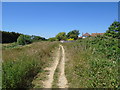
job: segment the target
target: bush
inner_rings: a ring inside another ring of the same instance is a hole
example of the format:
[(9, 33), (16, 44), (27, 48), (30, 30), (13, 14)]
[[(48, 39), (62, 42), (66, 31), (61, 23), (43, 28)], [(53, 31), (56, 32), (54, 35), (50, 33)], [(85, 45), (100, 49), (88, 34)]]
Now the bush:
[(32, 43), (32, 40), (30, 36), (26, 35), (20, 35), (17, 40), (17, 42), (19, 45), (23, 45)]
[(56, 41), (57, 40), (54, 36), (53, 38), (49, 38), (49, 41)]
[(2, 88), (5, 89), (12, 88), (10, 89), (17, 88), (25, 88), (25, 85), (27, 88), (27, 85), (26, 85), (28, 81), (28, 76), (30, 79), (30, 77), (35, 75), (39, 70), (41, 68), (35, 67), (38, 66), (38, 62), (36, 60), (32, 59), (29, 59), (31, 58), (25, 56), (24, 58), (21, 58), (21, 60), (15, 61), (11, 61), (11, 60), (7, 62), (3, 63), (3, 74), (2, 72), (3, 76), (2, 74), (3, 78), (2, 81), (3, 83)]
[(118, 22), (116, 21), (112, 23), (106, 32), (105, 35), (111, 37), (116, 38), (120, 38), (120, 22)]
[[(83, 39), (75, 41), (77, 42), (68, 43), (64, 43), (66, 51), (66, 56), (68, 60), (68, 61), (66, 65), (67, 71), (66, 70), (66, 75), (68, 79), (68, 83), (70, 83), (70, 88), (82, 87), (83, 88), (115, 88), (119, 87), (119, 81), (118, 68), (119, 54), (120, 50), (118, 47), (118, 40), (119, 39), (106, 36), (99, 36), (95, 37), (90, 37)], [(74, 79), (73, 77), (74, 75)]]
[(32, 35), (31, 38), (33, 42), (38, 41), (43, 41), (41, 40), (45, 41), (45, 38), (38, 36), (36, 36)]

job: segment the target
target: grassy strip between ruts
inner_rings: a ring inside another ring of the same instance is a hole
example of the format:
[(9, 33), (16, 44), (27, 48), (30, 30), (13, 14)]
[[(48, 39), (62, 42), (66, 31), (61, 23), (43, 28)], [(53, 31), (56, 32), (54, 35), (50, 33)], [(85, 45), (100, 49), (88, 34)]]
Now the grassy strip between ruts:
[(52, 84), (52, 88), (59, 88), (58, 84), (59, 82), (60, 69), (60, 64), (62, 56), (62, 49), (60, 47), (60, 56), (58, 65), (55, 71), (54, 78), (53, 76), (54, 80)]
[(32, 81), (34, 77), (37, 73), (42, 72), (43, 68), (46, 67), (49, 62), (51, 55), (52, 51), (54, 48), (58, 46), (58, 42), (37, 42), (30, 45), (30, 46), (15, 48), (8, 49), (4, 49), (2, 50), (3, 52), (3, 61), (4, 61), (2, 65), (3, 69), (2, 86), (3, 89), (7, 89), (10, 88), (8, 89), (23, 88), (31, 88), (33, 87), (31, 81), (32, 83)]
[(65, 43), (64, 42), (64, 46), (66, 50), (66, 57), (68, 60), (66, 63), (66, 74), (68, 81), (70, 89), (71, 88), (118, 88), (119, 86), (118, 66), (119, 55), (118, 40), (113, 38), (104, 37), (100, 36), (102, 37), (91, 37), (76, 41), (77, 42)]

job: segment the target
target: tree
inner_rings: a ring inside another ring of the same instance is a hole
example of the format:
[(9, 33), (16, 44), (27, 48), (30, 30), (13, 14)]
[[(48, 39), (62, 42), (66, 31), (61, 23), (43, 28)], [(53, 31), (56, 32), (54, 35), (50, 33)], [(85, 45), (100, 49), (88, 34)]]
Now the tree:
[(56, 35), (56, 39), (60, 40), (58, 41), (62, 40), (66, 40), (66, 33), (65, 32), (61, 32)]
[(31, 36), (27, 35), (20, 35), (17, 40), (17, 42), (19, 45), (23, 45), (32, 43), (32, 41)]
[(70, 31), (67, 35), (67, 37), (68, 39), (73, 38), (76, 40), (76, 38), (77, 40), (79, 33), (80, 35), (79, 30), (72, 30), (74, 31)]
[(45, 40), (45, 38), (38, 36), (32, 35), (31, 38), (33, 42), (36, 41), (40, 41)]
[(120, 22), (114, 21), (110, 26), (106, 32), (105, 35), (111, 37), (116, 38), (120, 38)]
[(56, 38), (54, 37), (47, 39), (50, 41), (56, 41)]
[(23, 34), (12, 32), (0, 31), (1, 34), (2, 32), (2, 43), (11, 43), (16, 42), (18, 37)]

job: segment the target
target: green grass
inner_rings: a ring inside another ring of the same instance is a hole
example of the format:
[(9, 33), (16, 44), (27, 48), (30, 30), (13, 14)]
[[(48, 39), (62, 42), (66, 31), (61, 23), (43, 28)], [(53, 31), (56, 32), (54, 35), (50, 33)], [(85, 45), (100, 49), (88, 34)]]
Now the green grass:
[(3, 68), (2, 83), (3, 81), (2, 85), (3, 89), (4, 89), (13, 88), (11, 89), (20, 88), (30, 88), (35, 87), (32, 85), (32, 81), (37, 74), (41, 72), (42, 74), (43, 69), (47, 66), (51, 59), (49, 58), (51, 58), (51, 54), (52, 50), (56, 47), (58, 47), (58, 42), (35, 42), (37, 43), (33, 43), (33, 44), (20, 47), (16, 48), (6, 49), (3, 48), (2, 53), (3, 51), (3, 61), (4, 61), (2, 65)]
[(21, 46), (19, 45), (15, 42), (14, 43), (4, 44), (2, 44), (2, 48), (5, 49), (17, 48)]
[(118, 69), (119, 51), (118, 44), (118, 40), (113, 38), (103, 37), (104, 36), (100, 37), (91, 37), (76, 41), (77, 42), (65, 43), (64, 44), (64, 45), (66, 53), (66, 57), (68, 60), (66, 63), (66, 74), (70, 88), (115, 88), (119, 87), (119, 82)]

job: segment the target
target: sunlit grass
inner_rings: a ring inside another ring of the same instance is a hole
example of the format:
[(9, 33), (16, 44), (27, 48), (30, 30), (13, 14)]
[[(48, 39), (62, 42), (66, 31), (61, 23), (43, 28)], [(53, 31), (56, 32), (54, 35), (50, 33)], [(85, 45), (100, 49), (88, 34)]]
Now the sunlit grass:
[(4, 59), (3, 66), (3, 85), (2, 83), (3, 88), (28, 88), (33, 87), (32, 85), (32, 81), (35, 75), (38, 73), (42, 72), (43, 68), (46, 67), (49, 62), (49, 61), (51, 57), (51, 53), (54, 48), (58, 46), (58, 42), (36, 42), (30, 45), (22, 46), (21, 47), (5, 49), (3, 47), (3, 61)]
[(74, 42), (68, 43), (64, 43), (64, 45), (66, 53), (66, 60), (67, 58), (66, 67), (66, 74), (70, 88), (104, 88), (117, 88), (119, 84), (118, 73), (118, 58), (119, 54), (117, 52), (118, 49), (117, 44), (118, 44), (117, 39), (111, 39), (102, 37), (96, 38), (92, 37), (94, 38), (88, 38), (84, 39)]

